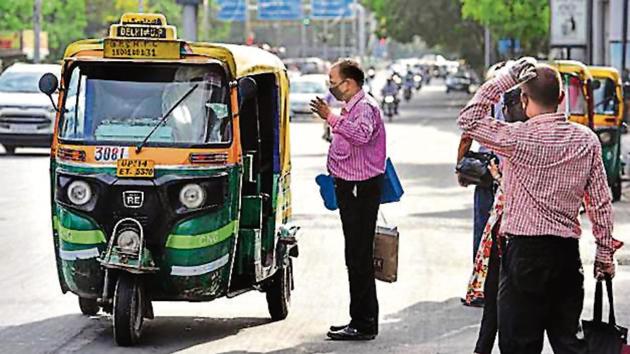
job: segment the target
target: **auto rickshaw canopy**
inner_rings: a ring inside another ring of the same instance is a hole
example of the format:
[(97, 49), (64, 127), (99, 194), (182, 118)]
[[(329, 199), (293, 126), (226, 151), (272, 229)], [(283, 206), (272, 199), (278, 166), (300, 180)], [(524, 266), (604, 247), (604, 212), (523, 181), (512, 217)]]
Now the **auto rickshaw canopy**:
[[(603, 104), (599, 102), (594, 102), (595, 106), (595, 115), (594, 122), (595, 126), (620, 126), (623, 121), (624, 111), (622, 82), (620, 73), (616, 68), (601, 66), (588, 66), (589, 70), (595, 80), (607, 81), (614, 85), (614, 95), (616, 96), (611, 98), (614, 99), (616, 108), (613, 114), (608, 114), (608, 112), (602, 112), (602, 114), (598, 113), (597, 105)], [(613, 113), (612, 109), (609, 113)]]

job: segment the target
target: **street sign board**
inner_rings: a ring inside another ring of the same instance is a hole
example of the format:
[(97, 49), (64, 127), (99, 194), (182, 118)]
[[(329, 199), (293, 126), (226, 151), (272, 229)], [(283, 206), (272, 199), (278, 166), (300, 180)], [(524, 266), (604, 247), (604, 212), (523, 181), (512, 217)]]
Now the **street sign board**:
[(247, 6), (245, 0), (218, 0), (219, 10), (217, 14), (216, 18), (221, 21), (236, 22), (244, 22), (246, 19)]
[(258, 20), (301, 20), (303, 17), (302, 0), (258, 0)]
[(353, 0), (312, 0), (312, 13), (311, 18), (318, 19), (329, 19), (348, 18), (352, 18), (354, 14), (352, 8)]
[(551, 0), (551, 46), (586, 46), (587, 42), (588, 15), (587, 8), (588, 0)]

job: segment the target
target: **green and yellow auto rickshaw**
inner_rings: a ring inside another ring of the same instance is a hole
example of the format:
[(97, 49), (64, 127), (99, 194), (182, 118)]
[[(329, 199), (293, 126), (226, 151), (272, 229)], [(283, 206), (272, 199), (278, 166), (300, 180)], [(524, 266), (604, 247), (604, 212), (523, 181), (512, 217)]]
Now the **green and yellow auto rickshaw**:
[(608, 178), (608, 183), (611, 188), (614, 201), (618, 201), (621, 197), (622, 185), (622, 178), (624, 167), (624, 163), (622, 159), (621, 140), (623, 125), (624, 110), (623, 91), (621, 77), (617, 69), (610, 67), (594, 67), (588, 67), (596, 84), (593, 91), (594, 97), (594, 128), (599, 137), (602, 147), (603, 159)]
[(58, 110), (50, 160), (53, 233), (58, 275), (62, 291), (78, 295), (81, 312), (94, 316), (100, 309), (113, 314), (114, 338), (119, 345), (133, 345), (139, 340), (144, 318), (153, 318), (152, 301), (209, 301), (222, 297), (232, 297), (250, 290), (265, 291), (271, 318), (279, 321), (287, 316), (293, 282), (292, 257), (297, 256), (296, 227), (289, 225), (291, 215), (288, 92), (288, 81), (284, 65), (276, 56), (257, 48), (232, 45), (185, 42), (176, 38), (176, 31), (160, 14), (124, 14), (119, 24), (112, 25), (109, 36), (103, 39), (77, 41), (66, 49), (60, 86), (55, 77), (46, 73), (40, 81), (40, 89), (49, 95), (59, 88)]

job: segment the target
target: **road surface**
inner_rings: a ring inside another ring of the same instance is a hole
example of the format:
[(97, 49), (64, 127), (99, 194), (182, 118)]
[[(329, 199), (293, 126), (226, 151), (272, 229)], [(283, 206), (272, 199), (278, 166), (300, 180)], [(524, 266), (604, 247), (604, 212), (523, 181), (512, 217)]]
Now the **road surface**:
[[(269, 322), (264, 295), (253, 291), (231, 300), (223, 299), (208, 303), (155, 303), (156, 320), (147, 321), (141, 345), (133, 349), (117, 348), (112, 338), (111, 319), (106, 315), (87, 317), (80, 315), (76, 298), (73, 294), (62, 295), (57, 284), (49, 216), (48, 158), (45, 151), (32, 150), (14, 157), (0, 155), (0, 209), (0, 285), (0, 353), (358, 353), (472, 353), (482, 310), (460, 305), (471, 270), (472, 228), (472, 188), (459, 188), (453, 175), (458, 133), (454, 118), (469, 96), (462, 94), (445, 95), (444, 87), (438, 84), (424, 88), (411, 102), (401, 104), (401, 116), (387, 125), (388, 151), (397, 168), (406, 192), (402, 202), (381, 208), (388, 222), (398, 226), (401, 234), (399, 281), (393, 284), (378, 283), (381, 314), (381, 333), (375, 341), (360, 343), (327, 342), (325, 334), (329, 325), (346, 323), (348, 310), (347, 280), (343, 258), (343, 243), (338, 215), (323, 208), (313, 177), (325, 171), (327, 145), (321, 138), (321, 123), (313, 121), (292, 122), (293, 182), (294, 221), (302, 227), (299, 239), (301, 255), (294, 263), (296, 287), (289, 316), (284, 322)], [(630, 326), (630, 268), (622, 266), (615, 281), (619, 324)], [(587, 277), (587, 297), (584, 318), (590, 318), (594, 285), (591, 279), (594, 247), (587, 220), (581, 244)], [(617, 237), (630, 244), (630, 193), (625, 193), (623, 200), (615, 205)], [(620, 257), (629, 265), (630, 252), (626, 250)]]

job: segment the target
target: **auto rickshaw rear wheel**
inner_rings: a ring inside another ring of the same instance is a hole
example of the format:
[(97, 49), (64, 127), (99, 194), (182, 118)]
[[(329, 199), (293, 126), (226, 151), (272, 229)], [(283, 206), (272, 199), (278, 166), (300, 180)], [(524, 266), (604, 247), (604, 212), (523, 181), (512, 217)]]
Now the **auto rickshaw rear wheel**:
[(615, 202), (620, 200), (622, 195), (622, 181), (620, 176), (618, 176), (616, 180), (611, 186), (611, 190), (612, 194), (613, 202)]
[(283, 265), (272, 277), (271, 282), (266, 291), (266, 297), (268, 305), (268, 310), (273, 321), (277, 321), (284, 320), (288, 315), (291, 295), (291, 291), (293, 287), (292, 280), (292, 264), (290, 258), (287, 264)]
[(131, 346), (137, 343), (141, 335), (143, 322), (145, 297), (143, 284), (138, 277), (127, 274), (121, 274), (118, 278), (115, 288), (113, 310), (113, 316), (114, 338), (117, 344), (121, 346)]
[(99, 311), (99, 307), (96, 299), (92, 299), (80, 297), (78, 298), (79, 302), (79, 306), (83, 314), (88, 316), (92, 316), (96, 315)]

